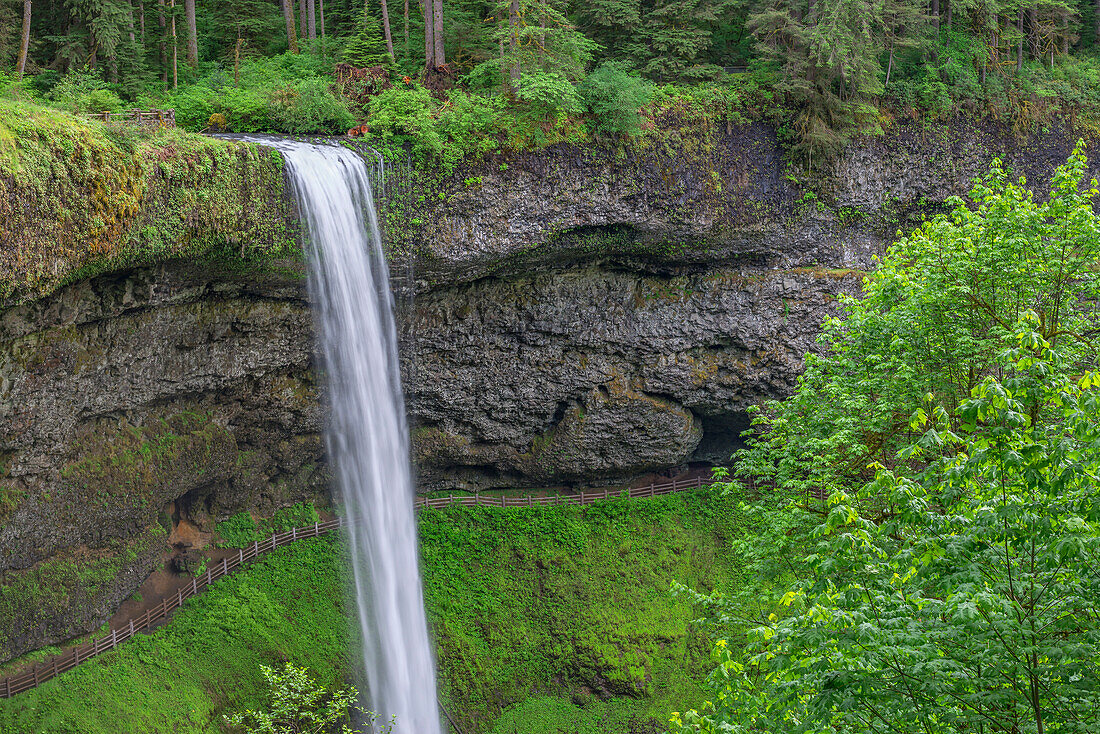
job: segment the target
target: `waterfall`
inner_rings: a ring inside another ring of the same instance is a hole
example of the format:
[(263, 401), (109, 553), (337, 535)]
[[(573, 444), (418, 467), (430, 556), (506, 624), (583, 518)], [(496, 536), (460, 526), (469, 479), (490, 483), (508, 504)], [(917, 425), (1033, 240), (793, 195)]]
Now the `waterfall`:
[(408, 435), (399, 371), (392, 296), (366, 164), (358, 155), (342, 147), (265, 138), (257, 141), (282, 151), (310, 242), (310, 287), (328, 385), (329, 413), (326, 439), (330, 460), (346, 508), (354, 566), (355, 592), (364, 645), (363, 654), (372, 707), (383, 722), (396, 715), (395, 733), (440, 734), (433, 658), (428, 635), (419, 570)]

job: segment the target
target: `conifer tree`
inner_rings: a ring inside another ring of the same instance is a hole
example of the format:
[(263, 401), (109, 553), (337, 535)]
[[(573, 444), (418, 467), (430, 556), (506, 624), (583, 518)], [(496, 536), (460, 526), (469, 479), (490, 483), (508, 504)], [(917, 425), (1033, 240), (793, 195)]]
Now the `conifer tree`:
[(342, 60), (359, 68), (378, 66), (388, 64), (389, 60), (385, 42), (377, 21), (372, 17), (366, 17), (360, 22), (357, 32), (348, 42), (341, 56)]

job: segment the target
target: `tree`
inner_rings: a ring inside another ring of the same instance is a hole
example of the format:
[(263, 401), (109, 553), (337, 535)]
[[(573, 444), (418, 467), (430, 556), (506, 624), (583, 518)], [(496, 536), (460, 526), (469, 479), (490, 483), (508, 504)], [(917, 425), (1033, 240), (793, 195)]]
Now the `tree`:
[[(353, 686), (330, 691), (310, 677), (307, 669), (286, 662), (280, 671), (261, 664), (261, 672), (268, 685), (267, 706), (262, 710), (249, 710), (225, 716), (226, 722), (235, 727), (242, 727), (247, 734), (360, 734), (359, 729), (354, 730), (346, 723), (352, 711), (360, 712), (365, 716), (369, 731), (374, 731), (374, 714), (358, 708), (355, 703), (359, 693)], [(392, 723), (378, 727), (380, 734), (390, 734)]]
[(713, 77), (721, 70), (718, 66), (708, 62), (703, 58), (711, 43), (713, 26), (725, 17), (734, 4), (728, 0), (656, 0), (655, 5), (643, 16), (640, 36), (633, 45), (634, 54), (641, 64), (642, 72), (652, 78), (663, 81), (696, 81)]
[(829, 493), (859, 485), (870, 478), (866, 467), (874, 462), (896, 469), (898, 449), (909, 441), (909, 419), (930, 393), (951, 413), (992, 372), (1019, 316), (1028, 308), (1039, 314), (1042, 338), (1073, 351), (1082, 365), (1098, 361), (1093, 336), (1100, 327), (1100, 315), (1086, 305), (1100, 295), (1093, 264), (1100, 258), (1100, 221), (1092, 207), (1097, 185), (1086, 183), (1087, 164), (1081, 143), (1053, 177), (1049, 199), (1039, 203), (1022, 182), (1012, 183), (998, 161), (970, 193), (970, 206), (956, 198), (952, 212), (933, 219), (894, 245), (863, 285), (863, 298), (844, 298), (844, 316), (827, 320), (821, 338), (822, 354), (807, 355), (805, 371), (792, 398), (766, 404), (754, 420), (760, 431), (740, 458), (740, 472), (773, 478), (781, 490), (792, 494)]
[(432, 62), (433, 68), (437, 68), (443, 66), (446, 62), (444, 44), (443, 5), (442, 0), (426, 0), (426, 2), (433, 2), (432, 20), (434, 25), (432, 36), (434, 45), (434, 52)]
[(390, 60), (382, 35), (375, 20), (369, 17), (364, 17), (360, 23), (357, 33), (348, 42), (344, 49), (342, 57), (344, 61), (360, 68), (386, 65)]
[(197, 67), (198, 61), (198, 43), (195, 0), (184, 0), (188, 36), (187, 40), (186, 63), (193, 68)]
[(747, 26), (757, 40), (757, 49), (765, 63), (777, 77), (775, 89), (785, 95), (798, 111), (794, 125), (800, 139), (797, 149), (805, 154), (811, 166), (815, 154), (836, 152), (853, 135), (878, 131), (877, 111), (870, 102), (882, 92), (880, 57), (883, 50), (881, 5), (873, 0), (820, 0), (814, 3), (812, 18), (803, 18), (793, 0), (777, 0), (750, 16)]
[(383, 28), (387, 51), (391, 62), (396, 61), (394, 53), (391, 30), (388, 9), (387, 0), (381, 0), (381, 7)]
[(25, 69), (29, 45), (31, 24), (32, 6), (32, 0), (24, 0), (23, 7), (23, 14), (20, 47), (16, 65), (16, 75), (17, 79), (21, 79)]
[(972, 193), (973, 208), (959, 204), (896, 245), (866, 283), (864, 302), (849, 301), (847, 317), (832, 320), (824, 340), (831, 350), (810, 364), (794, 397), (766, 409), (765, 434), (755, 441), (738, 472), (771, 474), (782, 492), (818, 487), (828, 492), (814, 554), (815, 573), (784, 596), (785, 611), (755, 622), (746, 658), (723, 642), (710, 704), (676, 717), (684, 731), (865, 732), (1082, 732), (1094, 730), (1100, 695), (1100, 569), (1100, 383), (1095, 346), (1100, 219), (1091, 206), (1099, 191), (1095, 180), (1085, 183), (1086, 162), (1082, 143), (1053, 177), (1050, 198), (1039, 204), (1023, 186), (1010, 183), (998, 163)]
[(289, 51), (295, 54), (299, 52), (294, 24), (293, 0), (281, 0), (282, 9), (286, 30)]
[(639, 0), (590, 0), (590, 2), (578, 3), (576, 9), (577, 25), (585, 34), (600, 45), (599, 57), (622, 61), (630, 57), (633, 44), (633, 36), (641, 27), (641, 5)]
[(1100, 686), (1100, 492), (1100, 374), (1089, 371), (1073, 379), (1072, 359), (1041, 336), (1039, 315), (1025, 311), (1001, 364), (1001, 377), (988, 376), (958, 409), (961, 429), (953, 430), (943, 407), (914, 416), (914, 426), (928, 429), (904, 454), (928, 467), (911, 479), (882, 468), (868, 491), (890, 502), (891, 514), (868, 518), (844, 491), (835, 492), (820, 528), (815, 579), (802, 583), (782, 598), (790, 613), (775, 615), (749, 633), (751, 656), (743, 663), (723, 645), (721, 673), (713, 677), (717, 694), (706, 708), (675, 717), (685, 732), (893, 732), (1014, 734), (1018, 732), (1082, 734), (1096, 730)]
[(498, 57), (482, 63), (471, 75), (493, 78), (495, 84), (506, 84), (514, 93), (519, 89), (523, 76), (537, 72), (556, 77), (557, 81), (544, 77), (535, 84), (541, 88), (556, 86), (572, 99), (576, 100), (576, 94), (571, 85), (582, 78), (596, 45), (579, 31), (553, 0), (497, 0), (493, 17), (497, 19), (495, 36), (500, 52)]

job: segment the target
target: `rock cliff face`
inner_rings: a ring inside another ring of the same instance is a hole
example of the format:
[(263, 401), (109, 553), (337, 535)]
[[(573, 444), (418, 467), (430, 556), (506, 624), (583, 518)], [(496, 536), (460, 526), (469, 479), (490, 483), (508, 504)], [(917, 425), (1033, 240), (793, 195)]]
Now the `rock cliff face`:
[[(986, 169), (993, 154), (1001, 155), (1039, 182), (1070, 153), (1066, 135), (1024, 142), (983, 129), (899, 129), (887, 138), (855, 146), (827, 172), (808, 178), (786, 162), (770, 128), (752, 125), (625, 151), (561, 148), (531, 155), (502, 157), (440, 179), (395, 169), (383, 213), (395, 252), (391, 266), (398, 292), (403, 370), (422, 490), (599, 484), (690, 461), (724, 461), (747, 424), (747, 406), (789, 392), (819, 327), (841, 293), (858, 291), (860, 274), (896, 229), (910, 226)], [(242, 509), (262, 510), (327, 492), (310, 312), (301, 262), (263, 263), (261, 269), (183, 257), (83, 280), (0, 314), (0, 660), (95, 628), (162, 558), (169, 541), (202, 536), (217, 519)], [(233, 194), (240, 211), (284, 210), (262, 201), (253, 207), (243, 186)]]
[(161, 560), (171, 541), (195, 541), (218, 518), (246, 508), (260, 510), (328, 492), (320, 438), (321, 420), (312, 367), (311, 318), (301, 278), (254, 273), (212, 274), (208, 266), (174, 262), (74, 284), (50, 297), (8, 310), (0, 318), (0, 453), (4, 467), (0, 487), (0, 660), (99, 626)]

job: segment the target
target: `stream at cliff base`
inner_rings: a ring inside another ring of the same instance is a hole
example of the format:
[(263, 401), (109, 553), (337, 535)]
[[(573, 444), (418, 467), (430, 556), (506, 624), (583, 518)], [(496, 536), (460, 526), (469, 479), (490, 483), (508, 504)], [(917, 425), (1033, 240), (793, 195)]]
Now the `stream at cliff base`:
[(309, 242), (310, 289), (328, 390), (327, 449), (345, 508), (354, 565), (355, 594), (364, 644), (363, 654), (371, 704), (382, 724), (396, 716), (395, 734), (441, 734), (433, 659), (427, 628), (419, 568), (408, 433), (399, 370), (393, 302), (366, 162), (358, 154), (337, 145), (311, 144), (276, 138), (251, 138), (256, 142), (276, 148), (283, 154)]

